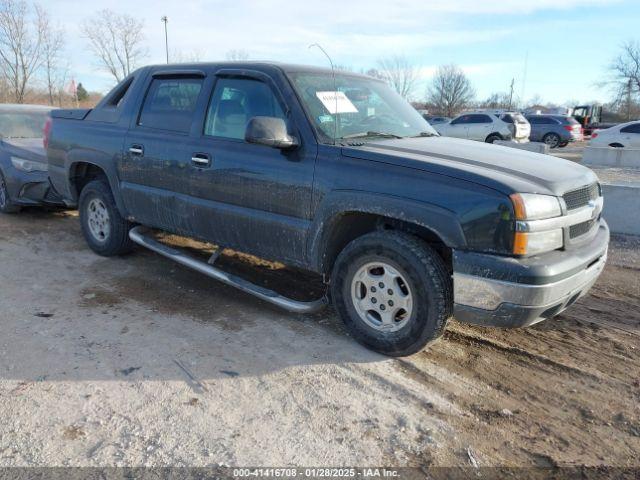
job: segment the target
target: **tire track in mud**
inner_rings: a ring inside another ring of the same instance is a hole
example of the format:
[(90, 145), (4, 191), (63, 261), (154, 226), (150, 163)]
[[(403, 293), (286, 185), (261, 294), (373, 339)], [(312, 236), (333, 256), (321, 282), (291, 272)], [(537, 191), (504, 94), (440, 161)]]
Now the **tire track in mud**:
[[(524, 348), (482, 336), (481, 329), (453, 324), (442, 339), (429, 350), (413, 357), (395, 360), (396, 366), (402, 374), (447, 398), (470, 415), (444, 415), (443, 419), (453, 427), (458, 437), (456, 448), (460, 448), (460, 442), (471, 445), (481, 464), (543, 465), (551, 466), (581, 463), (598, 464), (609, 462), (619, 465), (637, 465), (636, 453), (640, 447), (639, 431), (640, 425), (634, 406), (640, 399), (640, 385), (634, 382), (631, 371), (623, 381), (601, 371), (596, 373), (582, 366), (577, 366), (555, 358), (531, 350), (531, 344), (523, 342)], [(453, 383), (437, 381), (425, 371), (433, 363), (452, 372), (452, 379), (459, 374), (485, 391), (480, 395), (468, 392)], [(467, 354), (463, 359), (451, 352), (453, 345), (464, 345)], [(587, 331), (589, 336), (607, 337), (610, 331)], [(544, 343), (544, 332), (536, 332), (530, 341)], [(512, 330), (513, 341), (521, 340), (528, 334)], [(567, 351), (581, 346), (567, 342)], [(559, 339), (553, 336), (549, 343), (552, 347)], [(609, 438), (604, 447), (599, 438)], [(623, 334), (626, 341), (636, 337)]]

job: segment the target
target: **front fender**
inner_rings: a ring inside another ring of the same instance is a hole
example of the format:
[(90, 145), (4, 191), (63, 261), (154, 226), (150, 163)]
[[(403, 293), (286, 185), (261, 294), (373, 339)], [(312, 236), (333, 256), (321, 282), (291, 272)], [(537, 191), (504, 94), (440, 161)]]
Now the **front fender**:
[(360, 213), (373, 214), (418, 225), (430, 230), (440, 238), (449, 248), (464, 248), (466, 244), (464, 233), (455, 213), (440, 206), (385, 194), (380, 194), (358, 191), (335, 191), (325, 197), (320, 205), (310, 230), (307, 252), (311, 264), (316, 271), (323, 271), (323, 256), (332, 231), (343, 214), (350, 213)]

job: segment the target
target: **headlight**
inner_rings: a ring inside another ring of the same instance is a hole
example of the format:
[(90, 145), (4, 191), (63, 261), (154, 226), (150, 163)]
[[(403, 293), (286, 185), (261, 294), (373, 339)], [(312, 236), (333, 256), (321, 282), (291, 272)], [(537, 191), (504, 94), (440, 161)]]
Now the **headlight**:
[(534, 194), (513, 194), (510, 197), (514, 206), (515, 215), (517, 220), (534, 220), (551, 218), (563, 215), (558, 198), (554, 196)]
[(11, 157), (11, 161), (14, 167), (19, 170), (26, 172), (30, 172), (39, 171), (44, 172), (48, 171), (48, 164), (43, 162), (38, 162), (32, 161), (17, 157)]
[(510, 196), (513, 204), (516, 221), (516, 230), (514, 234), (513, 253), (517, 255), (532, 255), (554, 250), (564, 246), (563, 231), (560, 227), (541, 231), (528, 231), (529, 221), (542, 220), (562, 216), (562, 209), (558, 198), (553, 196), (534, 194), (514, 194)]

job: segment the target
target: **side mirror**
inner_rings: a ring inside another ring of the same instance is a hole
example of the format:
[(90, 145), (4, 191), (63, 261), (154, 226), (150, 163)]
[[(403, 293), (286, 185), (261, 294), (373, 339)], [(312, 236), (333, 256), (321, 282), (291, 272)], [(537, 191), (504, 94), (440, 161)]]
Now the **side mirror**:
[(274, 117), (257, 116), (250, 119), (247, 125), (245, 133), (245, 140), (250, 143), (259, 144), (281, 149), (289, 149), (297, 147), (299, 143), (295, 137), (288, 134), (286, 124), (283, 119)]

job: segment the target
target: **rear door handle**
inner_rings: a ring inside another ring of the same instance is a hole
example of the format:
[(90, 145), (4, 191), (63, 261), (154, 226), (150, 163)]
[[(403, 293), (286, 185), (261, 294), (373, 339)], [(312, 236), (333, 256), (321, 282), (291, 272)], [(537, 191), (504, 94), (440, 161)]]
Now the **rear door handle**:
[(139, 156), (143, 156), (144, 154), (144, 149), (142, 145), (138, 144), (132, 144), (129, 148), (129, 152), (133, 155)]
[(210, 155), (203, 153), (194, 153), (191, 158), (192, 164), (193, 164), (198, 167), (207, 167), (211, 165), (211, 159)]

